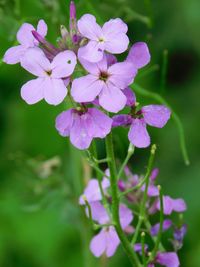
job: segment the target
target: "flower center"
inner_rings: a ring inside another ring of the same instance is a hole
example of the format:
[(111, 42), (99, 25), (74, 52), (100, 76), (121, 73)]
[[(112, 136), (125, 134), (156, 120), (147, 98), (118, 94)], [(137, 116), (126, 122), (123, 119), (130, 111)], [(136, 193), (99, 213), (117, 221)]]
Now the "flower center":
[(101, 37), (97, 40), (101, 43), (105, 42), (105, 39), (102, 37)]
[(99, 79), (103, 81), (107, 81), (108, 77), (109, 79), (109, 74), (106, 72), (102, 71), (99, 76)]
[(48, 70), (47, 72), (46, 70), (46, 74), (49, 76), (51, 76), (52, 72), (52, 70)]

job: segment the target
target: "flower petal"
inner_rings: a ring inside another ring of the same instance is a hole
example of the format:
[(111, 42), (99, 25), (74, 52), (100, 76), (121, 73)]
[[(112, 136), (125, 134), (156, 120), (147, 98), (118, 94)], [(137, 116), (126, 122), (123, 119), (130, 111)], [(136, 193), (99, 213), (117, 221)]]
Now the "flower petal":
[(173, 199), (173, 210), (177, 212), (184, 212), (187, 208), (185, 201), (183, 199), (179, 198), (180, 199)]
[(71, 129), (70, 134), (70, 140), (73, 145), (79, 149), (83, 150), (88, 148), (90, 146), (92, 139), (89, 135), (88, 137), (87, 128), (86, 130), (85, 125), (82, 121), (80, 115), (76, 114), (74, 114), (74, 122)]
[(37, 78), (37, 79), (32, 80), (23, 85), (23, 86), (21, 89), (21, 95), (22, 99), (26, 101), (26, 103), (31, 104), (29, 105), (34, 104), (38, 102), (44, 98), (44, 91), (45, 83), (45, 79), (41, 78)]
[(112, 117), (113, 121), (112, 127), (127, 126), (131, 124), (132, 122), (132, 117), (130, 115), (124, 114), (119, 114), (121, 115), (117, 115)]
[(171, 113), (171, 112), (166, 106), (160, 105), (147, 105), (149, 106), (145, 106), (141, 109), (142, 111), (143, 116), (146, 123), (154, 127), (162, 128), (166, 124), (170, 117)]
[(64, 51), (62, 52), (61, 52), (57, 55), (54, 58), (51, 64), (52, 73), (51, 76), (53, 78), (62, 78), (70, 76), (73, 72), (75, 68), (77, 62), (75, 53), (71, 51)]
[(104, 82), (97, 79), (98, 78), (94, 76), (89, 74), (89, 75), (75, 79), (72, 84), (71, 93), (72, 96), (76, 102), (88, 102), (93, 101), (96, 97), (101, 91), (103, 87), (104, 83)]
[(124, 89), (123, 92), (125, 95), (127, 99), (127, 101), (126, 105), (132, 107), (130, 106), (135, 106), (136, 100), (136, 98), (135, 93), (131, 90), (132, 89), (128, 87)]
[(99, 96), (99, 104), (105, 109), (110, 112), (112, 112), (116, 113), (124, 108), (124, 107), (126, 103), (126, 98), (122, 91), (121, 90), (110, 83), (106, 85), (105, 85)]
[(104, 138), (111, 130), (112, 123), (112, 119), (110, 118), (105, 114), (99, 110), (94, 108), (89, 108), (87, 113), (90, 117), (90, 119), (86, 121), (86, 125), (88, 132), (89, 135), (93, 137)]
[(3, 61), (8, 64), (14, 64), (19, 63), (26, 50), (27, 49), (23, 46), (21, 45), (17, 45), (19, 46), (16, 46), (9, 48), (6, 52), (4, 56)]
[(127, 57), (127, 61), (131, 63), (138, 69), (142, 68), (150, 62), (150, 58), (151, 58), (147, 44), (143, 42), (136, 42), (131, 48)]
[[(150, 232), (152, 236), (156, 236), (158, 234), (160, 227), (160, 223), (156, 223), (158, 224), (153, 225), (151, 228)], [(169, 219), (167, 219), (163, 221), (163, 224), (162, 231), (165, 231), (169, 229), (172, 225), (172, 221)]]
[(96, 23), (96, 19), (93, 15), (89, 14), (85, 14), (79, 19), (77, 23), (79, 32), (85, 37), (92, 40), (98, 40), (99, 36), (100, 38), (102, 34), (102, 30), (100, 26)]
[(102, 229), (97, 235), (92, 238), (90, 245), (90, 249), (93, 254), (95, 257), (99, 257), (103, 254), (106, 249), (106, 238), (104, 230)]
[(111, 82), (116, 86), (122, 89), (124, 89), (133, 82), (134, 78), (137, 73), (137, 71), (133, 66), (133, 65), (127, 62), (121, 62), (113, 65), (108, 68), (108, 73), (110, 74), (109, 81), (110, 82)]
[(33, 26), (32, 25), (28, 23), (24, 23), (20, 28), (17, 33), (17, 39), (19, 43), (26, 47), (34, 47), (34, 38), (32, 34), (32, 31), (35, 30)]
[(147, 131), (145, 122), (141, 119), (134, 119), (132, 123), (131, 127), (128, 134), (129, 141), (134, 145), (139, 148), (144, 148), (149, 146), (150, 144), (150, 137)]
[[(97, 221), (100, 224), (104, 224), (109, 223), (109, 219), (110, 220), (106, 210), (102, 204), (99, 202), (98, 201), (90, 203), (92, 216), (93, 220)], [(86, 210), (87, 215), (88, 215), (88, 211)]]
[(169, 267), (179, 267), (180, 265), (178, 257), (176, 253), (174, 252), (162, 252), (164, 253), (159, 252), (157, 255), (156, 260), (158, 263), (164, 266)]
[(24, 69), (33, 74), (40, 77), (48, 77), (47, 73), (45, 72), (51, 70), (49, 61), (46, 57), (42, 50), (39, 48), (31, 48), (29, 49), (28, 49), (21, 60), (21, 65)]
[(39, 20), (37, 27), (37, 32), (43, 37), (45, 37), (47, 35), (47, 31), (48, 29), (47, 25), (44, 20)]
[(91, 62), (87, 60), (86, 60), (83, 58), (78, 54), (78, 57), (80, 62), (85, 69), (86, 70), (90, 73), (94, 75), (99, 77), (101, 71), (105, 71), (106, 73), (108, 65), (107, 64), (107, 56), (104, 55), (102, 59), (98, 62), (94, 63), (95, 62)]
[(57, 116), (56, 120), (56, 124), (55, 126), (57, 130), (61, 136), (65, 137), (70, 135), (70, 131), (73, 123), (73, 111), (74, 111), (73, 109), (69, 109), (69, 110), (63, 112)]
[(81, 57), (90, 62), (97, 62), (101, 60), (102, 60), (103, 56), (104, 46), (103, 44), (99, 43), (96, 41), (89, 41), (87, 45), (84, 46), (79, 48), (78, 53), (79, 57)]
[(120, 243), (119, 237), (118, 236), (114, 228), (115, 227), (109, 227), (109, 230), (103, 230), (105, 231), (106, 241), (106, 256), (109, 257), (113, 256), (116, 250)]
[(121, 222), (122, 229), (124, 229), (131, 223), (133, 219), (133, 215), (131, 210), (123, 204), (121, 204), (119, 208), (120, 224)]
[[(170, 215), (172, 213), (173, 209), (173, 199), (171, 197), (167, 196), (163, 196), (163, 213), (166, 215)], [(157, 209), (160, 210), (160, 201), (158, 201), (157, 204)]]
[(60, 79), (56, 79), (46, 78), (45, 85), (44, 93), (44, 97), (47, 103), (51, 104), (52, 105), (57, 105), (61, 103), (64, 99), (67, 94), (67, 89), (64, 84), (64, 82)]

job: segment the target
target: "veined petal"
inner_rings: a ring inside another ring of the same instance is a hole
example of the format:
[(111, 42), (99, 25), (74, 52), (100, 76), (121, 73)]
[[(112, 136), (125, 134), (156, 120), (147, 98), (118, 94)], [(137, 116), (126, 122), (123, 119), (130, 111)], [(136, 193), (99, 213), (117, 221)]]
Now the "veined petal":
[(17, 39), (19, 43), (26, 47), (33, 47), (34, 45), (34, 38), (32, 34), (32, 31), (35, 30), (33, 26), (32, 25), (28, 23), (24, 23), (20, 28), (17, 33)]
[(89, 120), (86, 122), (88, 133), (89, 135), (93, 137), (104, 138), (111, 130), (112, 123), (112, 119), (110, 118), (105, 114), (99, 110), (94, 108), (89, 108), (88, 111), (88, 115), (90, 116), (91, 120)]
[(97, 62), (101, 60), (102, 60), (103, 57), (104, 45), (96, 41), (89, 41), (87, 45), (84, 46), (79, 48), (78, 53), (79, 57), (83, 57), (82, 58), (89, 61), (90, 62)]
[(70, 140), (73, 145), (79, 149), (84, 150), (82, 149), (86, 149), (89, 147), (92, 140), (92, 138), (88, 136), (87, 129), (86, 129), (84, 124), (81, 119), (81, 116), (75, 113), (74, 114), (74, 122), (71, 129), (70, 134)]
[(131, 48), (128, 55), (126, 60), (133, 64), (137, 69), (139, 69), (143, 67), (149, 63), (151, 58), (147, 44), (143, 42), (136, 42)]
[(37, 27), (37, 32), (43, 37), (45, 37), (47, 35), (47, 31), (48, 29), (47, 25), (43, 19), (42, 19), (40, 20), (39, 21)]
[(27, 50), (21, 60), (21, 66), (29, 72), (37, 76), (42, 77), (48, 77), (47, 73), (46, 72), (51, 70), (51, 66), (49, 61), (46, 57), (42, 50), (39, 48), (31, 48)]
[(111, 19), (103, 25), (102, 30), (105, 36), (109, 36), (113, 34), (123, 33), (127, 33), (128, 29), (127, 24), (123, 22), (120, 18), (115, 18), (117, 19)]
[(111, 36), (107, 37), (105, 44), (105, 50), (110, 53), (116, 54), (120, 54), (124, 52), (128, 49), (129, 41), (129, 39), (127, 35), (123, 33), (121, 33), (114, 35), (109, 35)]
[(160, 105), (147, 105), (149, 106), (145, 106), (141, 109), (142, 111), (143, 116), (146, 123), (152, 126), (160, 128), (164, 127), (164, 126), (170, 118), (171, 112), (166, 106)]
[(53, 78), (63, 78), (71, 75), (73, 72), (75, 68), (77, 62), (75, 53), (71, 51), (64, 51), (62, 52), (61, 52), (57, 55), (54, 58), (51, 64), (52, 73), (51, 76)]
[(19, 63), (26, 50), (27, 49), (23, 46), (21, 45), (17, 45), (19, 46), (16, 46), (9, 48), (6, 52), (4, 56), (3, 61), (8, 64), (14, 64)]
[(75, 79), (72, 84), (71, 93), (72, 96), (76, 102), (88, 102), (93, 101), (96, 97), (101, 91), (104, 85), (104, 82), (97, 79), (98, 78), (94, 76), (89, 74), (89, 75)]
[(113, 121), (112, 127), (127, 126), (131, 124), (132, 122), (132, 117), (130, 115), (126, 114), (119, 114), (121, 115), (116, 115), (112, 117)]
[(59, 79), (55, 79), (47, 78), (45, 80), (44, 97), (47, 103), (53, 105), (57, 105), (61, 103), (63, 101), (67, 94), (67, 88), (66, 88), (64, 83), (63, 80)]
[(111, 82), (117, 87), (124, 89), (133, 82), (134, 78), (137, 73), (137, 71), (133, 66), (132, 64), (125, 62), (121, 62), (113, 65), (108, 68), (108, 73), (110, 74), (109, 81), (110, 82)]
[(149, 135), (147, 131), (145, 122), (141, 119), (134, 119), (132, 123), (131, 127), (128, 134), (129, 141), (135, 146), (139, 148), (144, 148), (149, 146), (150, 144), (150, 139)]
[(126, 98), (122, 91), (118, 88), (113, 85), (114, 84), (109, 83), (109, 84), (104, 85), (103, 89), (100, 94), (99, 97), (99, 104), (105, 109), (110, 112), (112, 112), (116, 113), (124, 108), (124, 107), (126, 103)]
[(95, 257), (99, 257), (103, 254), (106, 249), (106, 239), (104, 230), (102, 229), (97, 235), (92, 238), (90, 245), (90, 249), (93, 254)]
[(26, 103), (31, 104), (29, 105), (34, 104), (38, 102), (43, 99), (44, 95), (45, 78), (38, 78), (33, 80), (32, 80), (23, 85), (23, 86), (21, 89), (21, 95), (22, 99), (26, 101)]
[(70, 135), (70, 131), (73, 123), (73, 114), (74, 110), (73, 109), (69, 109), (69, 110), (63, 112), (57, 116), (56, 120), (56, 124), (55, 126), (57, 130), (61, 136), (65, 137)]
[(79, 32), (85, 37), (92, 40), (98, 40), (98, 38), (102, 36), (102, 30), (100, 26), (96, 23), (96, 19), (93, 15), (89, 14), (85, 14), (79, 19), (77, 23)]

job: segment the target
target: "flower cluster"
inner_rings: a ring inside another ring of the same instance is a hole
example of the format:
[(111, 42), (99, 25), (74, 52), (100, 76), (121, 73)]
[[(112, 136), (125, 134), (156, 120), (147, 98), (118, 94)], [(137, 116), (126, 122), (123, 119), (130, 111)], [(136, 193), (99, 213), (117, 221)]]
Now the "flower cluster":
[[(110, 217), (110, 212), (109, 205), (105, 207), (104, 204), (101, 192), (102, 189), (108, 203), (112, 203), (112, 198), (109, 192), (110, 188), (109, 175), (109, 171), (105, 171), (105, 176), (100, 185), (97, 179), (91, 179), (88, 183), (82, 195), (79, 200), (79, 205), (86, 205), (86, 213), (89, 217), (88, 209), (88, 205), (91, 210), (91, 219), (94, 221), (99, 223), (100, 232), (91, 240), (90, 247), (93, 254), (97, 257), (105, 253), (107, 257), (113, 256), (120, 242), (120, 241), (112, 224), (112, 217)], [(163, 266), (170, 267), (179, 267), (179, 260), (176, 252), (182, 247), (183, 239), (187, 229), (187, 226), (180, 221), (178, 223), (173, 221), (169, 216), (171, 215), (173, 211), (180, 214), (186, 210), (186, 205), (184, 199), (172, 199), (171, 197), (163, 195), (163, 212), (166, 217), (163, 221), (162, 232), (172, 229), (171, 230), (173, 237), (169, 240), (174, 250), (169, 252), (164, 251), (162, 245), (152, 260), (149, 262), (148, 267), (153, 267), (157, 263)], [(142, 175), (132, 174), (127, 165), (124, 170), (125, 179), (119, 179), (118, 184), (119, 191), (123, 193), (125, 204), (120, 204), (119, 212), (121, 227), (127, 235), (135, 234), (137, 226), (136, 221), (133, 215), (133, 210), (135, 211), (140, 204), (143, 197), (145, 188), (143, 184), (144, 176)], [(148, 197), (146, 204), (150, 222), (155, 220), (157, 214), (160, 210), (159, 190), (156, 184), (156, 180), (158, 173), (158, 169), (153, 169), (149, 178), (150, 182), (147, 195)], [(144, 224), (147, 234), (152, 238), (157, 238), (160, 230), (160, 221), (150, 227)], [(140, 256), (142, 252), (142, 243), (136, 243), (132, 247)], [(146, 243), (144, 246), (146, 256), (150, 255), (151, 248)]]
[[(102, 27), (96, 22), (96, 18), (90, 14), (85, 14), (77, 22), (75, 5), (71, 1), (70, 8), (70, 27), (69, 31), (61, 24), (61, 36), (58, 40), (58, 48), (46, 40), (47, 30), (47, 26), (44, 20), (40, 20), (36, 29), (30, 23), (24, 23), (17, 33), (17, 39), (20, 44), (7, 50), (4, 56), (4, 62), (8, 64), (14, 64), (19, 63), (23, 68), (36, 77), (22, 86), (21, 91), (21, 96), (24, 101), (29, 104), (34, 104), (44, 99), (49, 105), (57, 105), (63, 102), (66, 97), (73, 103), (73, 108), (63, 112), (56, 119), (56, 128), (62, 136), (69, 136), (73, 145), (80, 149), (88, 149), (93, 138), (103, 138), (110, 133), (112, 127), (121, 126), (130, 126), (128, 137), (131, 143), (137, 147), (147, 147), (150, 143), (150, 138), (146, 129), (146, 124), (156, 127), (161, 128), (165, 125), (170, 116), (170, 111), (167, 107), (160, 105), (150, 105), (139, 109), (134, 93), (129, 87), (133, 83), (139, 69), (148, 64), (150, 60), (150, 55), (149, 50), (146, 44), (142, 42), (138, 42), (131, 47), (126, 58), (123, 62), (118, 62), (115, 55), (126, 52), (129, 46), (129, 39), (127, 35), (128, 27), (122, 20), (118, 18), (109, 20)], [(127, 114), (116, 115), (112, 117), (107, 112), (117, 113), (124, 109), (127, 105), (131, 111)]]

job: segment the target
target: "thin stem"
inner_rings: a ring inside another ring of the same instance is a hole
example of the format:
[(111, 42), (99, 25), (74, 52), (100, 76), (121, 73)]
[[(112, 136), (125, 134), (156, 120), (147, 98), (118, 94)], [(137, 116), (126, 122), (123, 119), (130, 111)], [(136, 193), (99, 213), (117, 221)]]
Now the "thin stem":
[(161, 94), (165, 92), (166, 80), (167, 73), (168, 61), (168, 50), (164, 50), (163, 53), (163, 58), (162, 62), (161, 75), (160, 90)]
[(133, 145), (130, 143), (129, 146), (127, 153), (127, 155), (119, 171), (117, 176), (117, 180), (118, 180), (120, 179), (125, 167), (127, 164), (129, 160), (133, 154), (135, 149)]
[(138, 221), (134, 235), (132, 239), (132, 244), (136, 243), (139, 232), (142, 224), (145, 219), (147, 197), (149, 182), (150, 175), (152, 170), (154, 160), (155, 156), (156, 146), (154, 143), (151, 148), (149, 160), (147, 168), (147, 171), (145, 177), (146, 182), (145, 187), (145, 188), (142, 201), (140, 207), (140, 213)]
[(145, 97), (151, 98), (159, 102), (160, 103), (165, 105), (169, 107), (172, 112), (172, 117), (176, 124), (178, 131), (179, 135), (180, 145), (184, 161), (186, 165), (189, 165), (190, 163), (187, 151), (185, 137), (183, 126), (179, 117), (173, 110), (170, 106), (167, 101), (158, 94), (153, 92), (151, 92), (138, 85), (134, 83), (134, 84), (131, 85), (131, 88), (137, 93)]
[(147, 177), (146, 179), (146, 174), (145, 176), (140, 183), (135, 186), (128, 189), (123, 192), (119, 195), (120, 198), (133, 191), (136, 190), (140, 189), (143, 185), (144, 184), (145, 184)]
[(143, 232), (141, 233), (141, 237), (142, 251), (142, 259), (144, 267), (148, 266), (147, 265), (145, 251), (145, 232)]
[(149, 261), (153, 260), (154, 259), (159, 248), (159, 247), (161, 240), (162, 233), (163, 229), (163, 223), (164, 219), (163, 212), (163, 196), (161, 186), (158, 186), (159, 193), (160, 207), (160, 223), (159, 230), (155, 244), (154, 248), (153, 250)]
[(108, 163), (109, 168), (110, 172), (111, 193), (112, 195), (112, 213), (116, 231), (121, 242), (127, 255), (129, 258), (133, 266), (141, 267), (141, 265), (137, 255), (134, 250), (123, 231), (123, 230), (120, 223), (119, 210), (119, 203), (118, 192), (117, 179), (116, 166), (114, 152), (113, 148), (112, 133), (110, 133), (106, 138), (106, 147), (107, 157), (111, 159)]

